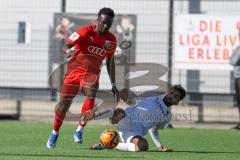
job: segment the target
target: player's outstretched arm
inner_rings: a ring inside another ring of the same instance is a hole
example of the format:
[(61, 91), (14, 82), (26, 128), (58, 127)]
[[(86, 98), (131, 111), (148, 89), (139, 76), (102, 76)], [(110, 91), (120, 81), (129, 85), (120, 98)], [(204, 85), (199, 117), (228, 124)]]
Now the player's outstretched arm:
[(166, 147), (161, 146), (159, 149), (160, 152), (172, 152), (173, 150)]
[(149, 133), (154, 143), (160, 152), (168, 152), (173, 151), (173, 150), (166, 147), (162, 146), (160, 141), (160, 137), (158, 133), (158, 129), (155, 127), (149, 129)]
[(92, 119), (97, 120), (107, 118), (111, 118), (112, 117), (114, 113), (114, 109), (108, 109), (98, 112), (96, 112), (94, 118)]

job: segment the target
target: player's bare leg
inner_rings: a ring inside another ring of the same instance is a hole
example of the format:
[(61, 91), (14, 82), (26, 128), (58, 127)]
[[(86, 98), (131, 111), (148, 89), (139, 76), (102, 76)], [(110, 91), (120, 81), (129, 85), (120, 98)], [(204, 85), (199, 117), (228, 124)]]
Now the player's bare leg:
[(64, 84), (61, 89), (60, 100), (60, 102), (56, 105), (55, 110), (54, 127), (54, 131), (58, 132), (66, 115), (66, 113), (70, 107), (73, 99), (77, 94), (79, 89), (79, 86), (70, 85)]
[(95, 113), (94, 118), (92, 118), (96, 120), (100, 119), (109, 118), (111, 122), (111, 124), (116, 124), (122, 119), (127, 116), (126, 115), (126, 114), (124, 110), (120, 108), (112, 108), (114, 109), (109, 109)]
[(79, 88), (80, 87), (76, 86), (63, 85), (61, 92), (60, 98), (60, 102), (56, 105), (55, 110), (54, 122), (53, 126), (53, 130), (48, 140), (47, 145), (48, 148), (54, 148), (56, 144), (58, 138), (58, 134), (59, 130), (62, 125), (64, 119), (69, 108), (71, 104), (73, 99), (77, 93)]
[[(96, 120), (98, 119), (109, 118), (112, 124), (116, 124), (117, 123), (126, 116), (126, 114), (124, 110), (120, 108), (114, 108), (112, 109), (108, 109), (98, 112), (95, 113), (94, 118)], [(126, 88), (124, 88), (118, 93), (120, 93), (119, 95), (122, 100), (130, 105), (131, 104), (135, 104), (136, 102), (137, 95), (133, 92), (130, 90)]]
[[(96, 119), (110, 118), (112, 124), (116, 124), (117, 123), (126, 116), (126, 114), (124, 110), (120, 108), (114, 108), (112, 109), (108, 109), (95, 113), (94, 119), (98, 120)], [(130, 90), (126, 88), (123, 88), (119, 93), (120, 99), (121, 99), (128, 104), (131, 105), (135, 104), (136, 102), (137, 95), (133, 92)]]
[(66, 113), (70, 107), (72, 103), (72, 101), (74, 97), (70, 96), (61, 96), (60, 99), (60, 101), (57, 105), (55, 109), (55, 113), (56, 112), (63, 114), (67, 114)]

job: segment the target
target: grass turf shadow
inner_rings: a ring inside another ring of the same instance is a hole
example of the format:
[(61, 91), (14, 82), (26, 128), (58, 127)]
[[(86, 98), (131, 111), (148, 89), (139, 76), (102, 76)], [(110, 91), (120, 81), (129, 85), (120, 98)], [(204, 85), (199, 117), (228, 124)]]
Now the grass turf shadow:
[[(175, 151), (167, 152), (160, 152), (163, 153), (182, 153), (180, 152), (185, 153), (197, 153), (212, 154), (227, 154), (225, 153), (230, 154), (240, 154), (240, 152), (226, 151), (201, 151), (187, 150), (173, 150)], [(155, 150), (150, 150), (147, 152), (159, 152), (161, 151)]]

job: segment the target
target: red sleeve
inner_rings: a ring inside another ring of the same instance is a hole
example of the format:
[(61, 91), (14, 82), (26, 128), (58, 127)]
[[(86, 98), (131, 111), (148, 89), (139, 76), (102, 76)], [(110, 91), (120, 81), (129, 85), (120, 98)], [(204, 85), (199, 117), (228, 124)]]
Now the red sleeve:
[(116, 37), (114, 37), (116, 36), (112, 37), (108, 46), (107, 58), (108, 57), (109, 58), (113, 56), (114, 56), (114, 54), (116, 50), (117, 45), (116, 42)]
[(82, 40), (87, 37), (89, 29), (88, 30), (88, 26), (84, 26), (86, 27), (83, 27), (77, 30), (73, 33), (67, 38), (67, 42), (74, 45)]

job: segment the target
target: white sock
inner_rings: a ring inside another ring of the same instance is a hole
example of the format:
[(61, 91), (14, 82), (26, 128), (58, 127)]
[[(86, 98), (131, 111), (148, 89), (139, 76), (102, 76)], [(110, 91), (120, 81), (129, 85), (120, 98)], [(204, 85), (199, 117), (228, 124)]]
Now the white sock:
[(76, 130), (78, 132), (79, 131), (83, 131), (83, 129), (84, 127), (80, 125), (79, 124)]
[(107, 118), (111, 118), (112, 117), (114, 113), (114, 109), (106, 109), (108, 110), (101, 111), (95, 114), (94, 118), (95, 120), (100, 119)]
[(56, 135), (58, 135), (58, 132), (54, 130), (51, 132)]
[(135, 144), (133, 143), (119, 143), (116, 148), (117, 150), (126, 151), (136, 151), (135, 146)]

